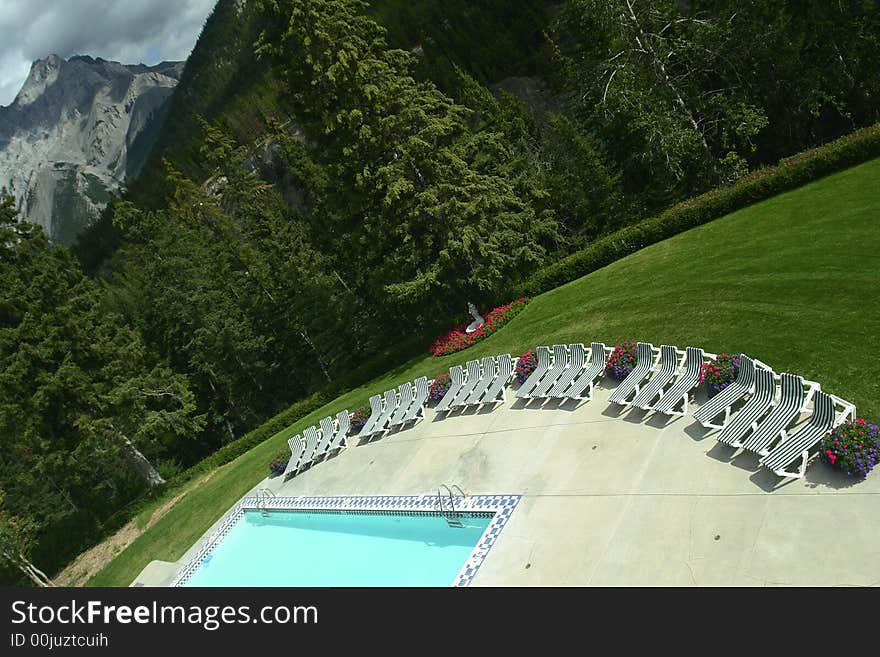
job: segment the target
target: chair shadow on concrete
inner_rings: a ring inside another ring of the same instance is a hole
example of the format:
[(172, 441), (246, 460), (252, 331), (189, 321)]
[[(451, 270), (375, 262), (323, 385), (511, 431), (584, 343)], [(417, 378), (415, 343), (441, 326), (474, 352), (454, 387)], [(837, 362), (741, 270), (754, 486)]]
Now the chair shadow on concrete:
[(457, 409), (451, 408), (444, 411), (435, 412), (433, 417), (432, 422), (437, 422), (445, 420), (452, 417), (456, 417), (455, 411)]
[(728, 463), (732, 460), (736, 450), (729, 446), (718, 442), (717, 441), (706, 453), (707, 456), (721, 462)]
[(706, 428), (697, 421), (693, 421), (683, 429), (683, 432), (690, 437), (693, 441), (698, 442), (712, 436), (716, 430)]
[(627, 422), (637, 424), (642, 424), (648, 415), (648, 411), (638, 408), (630, 406), (631, 407), (623, 407), (625, 411), (622, 415), (617, 416)]
[(568, 412), (572, 412), (580, 408), (582, 404), (590, 403), (590, 400), (583, 399), (567, 398), (563, 398), (565, 399), (560, 399), (558, 407), (559, 410), (563, 410)]
[(652, 412), (647, 421), (646, 424), (653, 427), (662, 429), (667, 427), (682, 419), (680, 416), (672, 416), (664, 414), (665, 413)]
[(750, 475), (749, 479), (759, 488), (764, 491), (769, 493), (773, 492), (792, 480), (793, 479), (782, 479), (769, 470), (759, 466), (759, 469)]
[(604, 416), (616, 419), (621, 418), (624, 413), (628, 410), (628, 407), (612, 403), (608, 403), (601, 413)]
[(760, 456), (750, 451), (740, 450), (739, 453), (735, 454), (730, 460), (731, 465), (740, 469), (755, 472), (760, 467), (758, 461)]

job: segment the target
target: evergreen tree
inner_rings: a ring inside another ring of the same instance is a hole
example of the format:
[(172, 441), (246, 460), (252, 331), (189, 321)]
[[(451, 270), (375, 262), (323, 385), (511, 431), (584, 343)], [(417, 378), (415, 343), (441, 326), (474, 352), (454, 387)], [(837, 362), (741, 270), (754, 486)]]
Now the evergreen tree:
[(195, 401), (185, 377), (151, 359), (139, 335), (103, 307), (101, 289), (84, 277), (68, 250), (51, 246), (41, 227), (5, 216), (0, 228), (0, 466), (0, 486), (15, 503), (14, 515), (42, 530), (64, 516), (84, 508), (96, 510), (128, 501), (134, 478), (150, 488), (164, 481), (150, 460), (174, 451), (177, 443), (198, 433), (204, 420), (195, 414)]
[(356, 0), (287, 1), (263, 3), (273, 19), (257, 45), (258, 54), (272, 58), (284, 73), (297, 113), (314, 127), (311, 135), (324, 160), (334, 165), (332, 173), (350, 192), (328, 213), (333, 223), (326, 228), (343, 242), (346, 262), (334, 262), (372, 303), (401, 314), (397, 327), (428, 316), (459, 306), (470, 295), (487, 298), (498, 294), (522, 272), (539, 265), (545, 257), (546, 243), (556, 235), (555, 223), (549, 213), (536, 213), (502, 174), (503, 164), (512, 155), (508, 146), (489, 134), (473, 134), (467, 127), (468, 110), (437, 90), (432, 83), (413, 79), (414, 58), (409, 52), (388, 48), (382, 28), (364, 14), (365, 4)]

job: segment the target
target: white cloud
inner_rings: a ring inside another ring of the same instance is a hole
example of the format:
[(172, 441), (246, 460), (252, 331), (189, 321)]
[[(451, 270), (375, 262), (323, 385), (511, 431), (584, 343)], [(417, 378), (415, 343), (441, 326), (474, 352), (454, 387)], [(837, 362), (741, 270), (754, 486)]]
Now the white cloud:
[(65, 58), (79, 54), (132, 64), (142, 63), (152, 65), (164, 60), (186, 60), (217, 0), (40, 0), (1, 0), (0, 5), (0, 106), (11, 103), (27, 76), (32, 62), (53, 53)]

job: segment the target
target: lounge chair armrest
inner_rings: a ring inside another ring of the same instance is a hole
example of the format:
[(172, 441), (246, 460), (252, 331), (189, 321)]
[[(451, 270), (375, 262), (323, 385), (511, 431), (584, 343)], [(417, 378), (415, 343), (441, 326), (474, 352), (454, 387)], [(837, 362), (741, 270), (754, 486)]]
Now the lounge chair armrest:
[(853, 420), (856, 418), (856, 408), (854, 404), (834, 395), (829, 394), (835, 405), (835, 410), (838, 411), (835, 420), (835, 427), (848, 419)]
[(756, 358), (751, 358), (756, 366), (765, 370), (772, 372), (777, 380), (780, 378), (779, 376), (770, 366)]
[(806, 380), (805, 379), (804, 384), (808, 386), (808, 391), (803, 405), (801, 411), (806, 412), (810, 405), (816, 392), (821, 390), (821, 385), (817, 382)]

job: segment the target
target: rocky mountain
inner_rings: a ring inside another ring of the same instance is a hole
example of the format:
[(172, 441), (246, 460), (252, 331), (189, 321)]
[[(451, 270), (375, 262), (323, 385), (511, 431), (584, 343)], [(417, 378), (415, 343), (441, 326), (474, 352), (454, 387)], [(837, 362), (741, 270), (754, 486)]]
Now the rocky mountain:
[(129, 65), (86, 56), (76, 56), (66, 60), (55, 54), (33, 63), (27, 80), (11, 105), (0, 108), (0, 188), (5, 187), (16, 199), (23, 217), (44, 227), (54, 242), (72, 244), (80, 230), (96, 219), (112, 193), (140, 168), (164, 120), (170, 97), (182, 74), (184, 62), (163, 62), (155, 66)]

